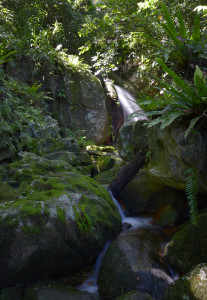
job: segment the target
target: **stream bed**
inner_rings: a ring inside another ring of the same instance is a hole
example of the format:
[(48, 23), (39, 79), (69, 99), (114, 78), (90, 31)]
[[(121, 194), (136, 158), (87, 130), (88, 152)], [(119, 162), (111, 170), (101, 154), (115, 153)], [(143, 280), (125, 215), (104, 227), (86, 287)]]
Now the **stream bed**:
[[(126, 255), (126, 262), (130, 265), (132, 270), (129, 271), (129, 277), (132, 276), (132, 283), (133, 281), (133, 277), (132, 273), (136, 274), (136, 280), (140, 282), (134, 284), (134, 287), (129, 286), (129, 290), (139, 290), (149, 294), (157, 300), (161, 299), (164, 292), (168, 285), (178, 278), (177, 274), (162, 258), (163, 245), (162, 236), (159, 226), (153, 225), (153, 219), (148, 217), (127, 217), (121, 206), (109, 190), (113, 200), (119, 211), (122, 221), (122, 231), (114, 241), (107, 241), (107, 242), (97, 258), (93, 271), (82, 284), (77, 287), (78, 290), (96, 294), (100, 294), (109, 299), (107, 293), (103, 292), (103, 287), (98, 286), (100, 282), (108, 289), (112, 300), (113, 299), (117, 298), (116, 291), (110, 288), (110, 283), (116, 290), (116, 284), (113, 284), (114, 280), (120, 285), (119, 278), (126, 276), (126, 274), (122, 274), (122, 270), (118, 270), (113, 264), (108, 261), (112, 254), (112, 261), (118, 260), (118, 263), (122, 264), (122, 262), (114, 253), (110, 254), (112, 248), (116, 245), (118, 252), (121, 249)], [(114, 274), (111, 279), (111, 283), (107, 278), (103, 279), (100, 273), (109, 272), (109, 278), (113, 272)], [(121, 287), (117, 287), (118, 295), (120, 294), (119, 290), (121, 289), (121, 295), (128, 291), (126, 286)], [(142, 257), (141, 269), (137, 268), (137, 259)], [(161, 262), (157, 262), (157, 257), (154, 262), (151, 262), (151, 256), (158, 256)], [(144, 284), (141, 283), (140, 276), (144, 278)], [(101, 264), (105, 260), (105, 266)], [(99, 276), (102, 279), (98, 279)]]

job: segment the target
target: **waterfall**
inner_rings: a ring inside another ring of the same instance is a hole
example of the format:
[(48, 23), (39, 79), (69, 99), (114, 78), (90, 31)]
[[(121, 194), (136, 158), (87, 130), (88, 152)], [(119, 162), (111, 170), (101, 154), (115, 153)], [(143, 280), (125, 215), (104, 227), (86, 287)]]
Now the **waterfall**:
[(109, 191), (110, 194), (114, 203), (117, 207), (118, 209), (122, 220), (122, 224), (125, 223), (127, 223), (131, 225), (132, 226), (131, 229), (139, 228), (149, 226), (151, 226), (152, 218), (142, 217), (127, 217), (124, 212), (119, 203), (113, 195), (111, 191)]
[[(123, 110), (124, 116), (124, 121), (126, 121), (128, 120), (130, 115), (136, 112), (140, 112), (142, 111), (141, 107), (137, 104), (135, 99), (131, 93), (125, 89), (117, 85), (114, 85), (114, 87), (116, 91), (118, 97), (118, 101), (119, 101)], [(137, 121), (141, 119), (145, 119), (147, 118), (142, 116), (139, 116), (130, 118), (132, 120), (136, 122)]]

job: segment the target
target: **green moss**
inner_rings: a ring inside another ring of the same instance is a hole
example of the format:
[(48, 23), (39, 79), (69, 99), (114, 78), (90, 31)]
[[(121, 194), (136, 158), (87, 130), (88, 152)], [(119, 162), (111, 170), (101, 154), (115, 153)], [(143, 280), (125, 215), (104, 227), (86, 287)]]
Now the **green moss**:
[(40, 232), (40, 228), (37, 226), (33, 226), (25, 225), (22, 227), (22, 231), (26, 234), (31, 235), (38, 235)]
[(100, 156), (97, 160), (97, 164), (98, 172), (100, 173), (108, 170), (112, 168), (113, 168), (115, 161), (110, 155), (102, 155), (104, 156)]
[(58, 207), (56, 208), (57, 212), (58, 220), (63, 223), (66, 223), (66, 213), (64, 209), (60, 207)]
[(198, 225), (196, 226), (190, 223), (185, 224), (175, 235), (167, 248), (167, 252), (166, 257), (172, 266), (173, 266), (177, 269), (182, 273), (188, 272), (191, 268), (200, 263), (207, 261), (207, 253), (206, 249), (207, 245), (207, 238), (206, 231), (203, 229), (207, 227), (207, 214), (202, 214), (204, 215), (199, 216)]

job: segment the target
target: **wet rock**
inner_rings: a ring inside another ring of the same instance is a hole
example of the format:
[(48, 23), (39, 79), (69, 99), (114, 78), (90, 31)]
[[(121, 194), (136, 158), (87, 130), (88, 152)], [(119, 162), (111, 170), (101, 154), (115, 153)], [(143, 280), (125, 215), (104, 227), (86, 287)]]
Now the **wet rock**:
[(149, 129), (143, 124), (147, 121), (128, 122), (124, 123), (120, 131), (119, 145), (118, 150), (120, 155), (124, 160), (128, 161), (142, 148), (146, 145), (148, 145), (148, 152), (146, 156), (147, 168), (148, 174), (159, 184), (169, 186), (181, 190), (185, 190), (186, 182), (186, 178), (185, 171), (191, 167), (197, 169), (200, 175), (199, 178), (199, 190), (203, 193), (207, 193), (207, 168), (206, 151), (207, 147), (205, 130), (201, 128), (201, 131), (191, 132), (185, 139), (184, 134), (188, 126), (183, 120), (174, 122), (169, 126), (161, 130), (159, 126), (155, 126)]
[(99, 157), (98, 156), (97, 163), (98, 172), (101, 173), (110, 169), (112, 169), (115, 163), (115, 159), (113, 158), (109, 155), (103, 155)]
[(177, 217), (185, 215), (186, 209), (186, 196), (184, 192), (180, 191), (164, 185), (157, 179), (150, 175), (146, 167), (139, 171), (129, 183), (122, 189), (119, 199), (123, 201), (126, 205), (126, 209), (133, 215), (138, 215), (142, 213), (147, 213), (154, 214), (158, 212), (166, 206), (171, 205), (173, 209), (177, 212)]
[(99, 296), (92, 294), (78, 291), (74, 289), (70, 289), (69, 287), (65, 286), (59, 287), (59, 288), (43, 286), (41, 287), (35, 287), (31, 288), (27, 291), (25, 296), (22, 300), (69, 300), (67, 299), (74, 300), (96, 300), (100, 299)]
[(21, 282), (26, 283), (35, 282), (44, 279), (67, 275), (76, 270), (84, 267), (92, 263), (107, 240), (120, 230), (121, 222), (118, 210), (114, 204), (109, 193), (94, 180), (75, 171), (73, 167), (61, 160), (49, 160), (30, 153), (25, 153), (20, 161), (0, 167), (3, 180), (0, 184), (0, 229), (1, 233), (0, 240), (0, 288)]
[(200, 300), (206, 300), (207, 298), (207, 264), (199, 264), (184, 276), (183, 276), (169, 286), (165, 294), (164, 299), (165, 300), (184, 299), (195, 300), (193, 299)]
[(121, 230), (124, 231), (130, 228), (132, 228), (132, 225), (128, 223), (125, 222), (123, 223), (122, 224)]
[(173, 237), (171, 241), (167, 244), (166, 250), (165, 257), (174, 268), (178, 270), (183, 274), (191, 270), (192, 268), (200, 263), (207, 262), (207, 250), (206, 252), (207, 244), (207, 237), (205, 229), (207, 225), (207, 214), (199, 215), (198, 221), (198, 225), (194, 225), (190, 223), (185, 224), (181, 228)]
[(141, 120), (137, 121), (129, 121), (124, 123), (120, 130), (119, 138), (118, 143), (118, 151), (121, 158), (126, 161), (130, 161), (134, 156), (137, 152), (144, 148), (148, 145), (148, 131), (149, 131), (146, 126), (143, 125), (146, 123), (146, 120)]
[(127, 294), (117, 298), (116, 300), (153, 300), (153, 298), (148, 294), (137, 291), (132, 291), (134, 292), (127, 293)]
[(115, 242), (114, 240), (110, 245), (102, 263), (98, 278), (99, 294), (105, 299), (115, 299), (119, 296), (131, 291), (136, 290), (140, 292), (149, 294), (152, 297), (160, 300), (163, 295), (165, 290), (172, 280), (168, 274), (167, 269), (161, 258), (158, 254), (159, 248), (159, 232), (155, 231), (150, 228), (142, 228), (121, 233)]

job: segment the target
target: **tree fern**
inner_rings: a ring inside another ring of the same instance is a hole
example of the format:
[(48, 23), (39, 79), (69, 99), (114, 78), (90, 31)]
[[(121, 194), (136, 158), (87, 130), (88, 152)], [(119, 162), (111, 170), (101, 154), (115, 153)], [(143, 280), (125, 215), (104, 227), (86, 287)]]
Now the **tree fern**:
[(190, 209), (191, 221), (194, 225), (197, 225), (198, 223), (198, 210), (197, 206), (198, 198), (198, 182), (199, 176), (198, 171), (194, 168), (189, 168), (191, 169), (187, 169), (185, 173), (186, 173), (187, 176), (186, 181), (186, 188), (185, 190), (186, 194)]

